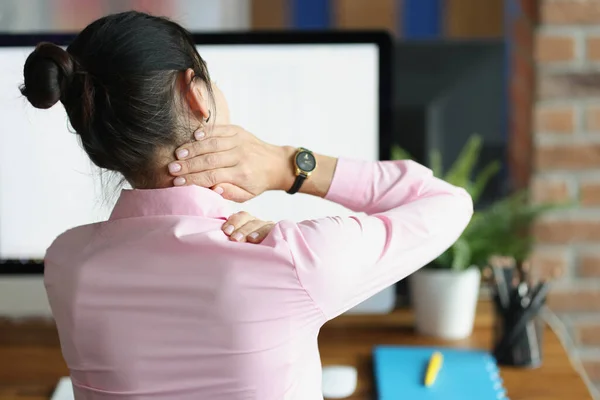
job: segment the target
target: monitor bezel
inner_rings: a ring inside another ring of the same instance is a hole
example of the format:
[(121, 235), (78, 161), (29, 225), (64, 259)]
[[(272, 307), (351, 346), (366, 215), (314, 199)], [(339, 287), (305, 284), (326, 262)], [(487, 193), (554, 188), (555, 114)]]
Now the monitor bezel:
[[(379, 159), (384, 160), (390, 159), (390, 153), (392, 137), (393, 42), (392, 38), (386, 31), (368, 31), (264, 31), (219, 33), (192, 33), (196, 45), (263, 45), (267, 44), (278, 45), (297, 44), (301, 45), (320, 44), (375, 44), (379, 50)], [(32, 33), (30, 34), (0, 34), (0, 47), (32, 47), (41, 42), (51, 42), (58, 45), (66, 46), (75, 38), (76, 34), (64, 33)], [(30, 261), (14, 262), (0, 262), (0, 275), (36, 275), (43, 274), (43, 262)]]

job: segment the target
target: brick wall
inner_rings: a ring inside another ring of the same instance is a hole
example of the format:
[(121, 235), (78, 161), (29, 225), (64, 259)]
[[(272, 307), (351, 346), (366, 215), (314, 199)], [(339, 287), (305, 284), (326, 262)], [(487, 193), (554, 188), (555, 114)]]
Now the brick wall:
[(534, 167), (532, 183), (536, 200), (573, 201), (576, 205), (575, 209), (553, 213), (537, 223), (535, 231), (538, 242), (534, 261), (538, 268), (559, 268), (564, 271), (549, 300), (549, 304), (567, 324), (576, 342), (575, 352), (583, 361), (590, 378), (600, 387), (600, 0), (540, 0), (539, 23), (535, 32), (535, 55), (537, 78), (536, 98), (534, 108)]

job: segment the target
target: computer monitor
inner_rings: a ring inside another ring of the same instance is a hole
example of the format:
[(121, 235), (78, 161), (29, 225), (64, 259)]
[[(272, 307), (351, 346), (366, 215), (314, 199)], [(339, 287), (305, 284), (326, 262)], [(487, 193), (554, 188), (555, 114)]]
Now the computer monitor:
[[(223, 91), (230, 105), (232, 123), (242, 126), (263, 140), (278, 145), (302, 146), (323, 154), (369, 160), (388, 158), (391, 114), (391, 40), (387, 34), (378, 32), (290, 32), (286, 33), (194, 34), (199, 52), (206, 61), (212, 78)], [(64, 107), (59, 103), (49, 110), (36, 110), (19, 94), (18, 87), (23, 82), (23, 66), (26, 58), (38, 42), (47, 41), (66, 46), (74, 37), (70, 35), (0, 35), (0, 118), (2, 129), (0, 136), (0, 274), (42, 273), (44, 252), (57, 235), (72, 227), (106, 219), (120, 190), (113, 181), (102, 179), (102, 172), (93, 166), (81, 148), (77, 136), (69, 126)], [(290, 196), (283, 192), (268, 192), (244, 204), (235, 204), (233, 209), (244, 209), (263, 220), (301, 220), (334, 215), (349, 215), (349, 211), (336, 204), (301, 194)]]

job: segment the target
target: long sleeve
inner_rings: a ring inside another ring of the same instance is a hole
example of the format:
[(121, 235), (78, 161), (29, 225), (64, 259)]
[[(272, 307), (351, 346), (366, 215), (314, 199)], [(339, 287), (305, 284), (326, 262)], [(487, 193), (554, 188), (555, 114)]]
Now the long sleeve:
[(340, 204), (360, 214), (352, 217), (335, 217), (306, 221), (300, 223), (282, 222), (278, 226), (290, 250), (300, 283), (327, 319), (332, 319), (385, 288), (404, 278), (433, 260), (453, 244), (466, 227), (473, 213), (472, 199), (465, 191), (434, 177), (429, 169), (413, 161), (379, 162), (364, 162), (339, 159), (327, 199)]

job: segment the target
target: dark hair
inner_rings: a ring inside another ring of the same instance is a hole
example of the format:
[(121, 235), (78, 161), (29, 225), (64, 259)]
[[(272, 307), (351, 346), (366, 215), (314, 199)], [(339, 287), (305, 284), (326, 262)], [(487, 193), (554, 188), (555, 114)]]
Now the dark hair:
[(60, 100), (65, 107), (72, 127), (80, 137), (84, 149), (96, 166), (121, 173), (128, 180), (139, 186), (148, 186), (153, 184), (157, 151), (166, 146), (177, 147), (187, 140), (191, 140), (194, 127), (186, 126), (177, 115), (176, 81), (179, 73), (190, 68), (194, 71), (195, 78), (206, 82), (210, 96), (212, 96), (209, 74), (205, 63), (198, 53), (190, 33), (179, 25), (167, 19), (132, 11), (107, 16), (97, 20), (85, 28), (65, 50), (51, 43), (40, 43), (27, 59), (24, 68), (24, 84), (20, 90), (34, 107), (45, 109), (51, 107)]

